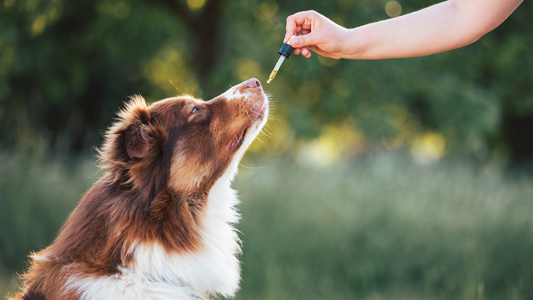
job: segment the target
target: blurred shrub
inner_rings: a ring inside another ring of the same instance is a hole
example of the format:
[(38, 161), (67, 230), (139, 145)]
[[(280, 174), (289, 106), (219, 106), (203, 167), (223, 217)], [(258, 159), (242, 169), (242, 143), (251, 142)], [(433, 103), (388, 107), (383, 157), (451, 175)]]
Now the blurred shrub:
[(243, 264), (243, 287), (238, 299), (528, 299), (532, 297), (533, 263), (530, 258), (533, 249), (532, 212), (533, 186), (531, 180), (511, 181), (504, 179), (499, 171), (488, 167), (477, 168), (469, 164), (445, 163), (427, 166), (415, 165), (409, 160), (394, 155), (379, 155), (355, 163), (324, 169), (300, 166), (287, 162), (262, 161), (254, 164), (265, 167), (255, 171), (242, 167), (235, 186), (241, 196), (243, 220), (239, 226), (244, 241)]
[(37, 251), (49, 245), (54, 238), (57, 232), (83, 194), (100, 175), (96, 175), (97, 170), (92, 161), (77, 161), (70, 159), (61, 160), (57, 159), (29, 158), (25, 156), (16, 156), (0, 153), (0, 290), (4, 291), (8, 285), (12, 292), (18, 282), (12, 280), (16, 272), (21, 272), (26, 265), (27, 257), (31, 251)]
[[(533, 262), (530, 258), (533, 250), (533, 183), (529, 178), (506, 179), (497, 167), (481, 167), (468, 163), (442, 162), (421, 166), (400, 155), (391, 153), (368, 156), (363, 159), (325, 168), (295, 163), (285, 159), (255, 161), (251, 159), (244, 161), (233, 187), (239, 191), (243, 219), (238, 226), (243, 242), (243, 279), (239, 299), (532, 299)], [(48, 245), (83, 193), (98, 177), (92, 160), (27, 159), (4, 154), (0, 160), (0, 289), (15, 290), (16, 284), (13, 273), (22, 271), (27, 255)]]

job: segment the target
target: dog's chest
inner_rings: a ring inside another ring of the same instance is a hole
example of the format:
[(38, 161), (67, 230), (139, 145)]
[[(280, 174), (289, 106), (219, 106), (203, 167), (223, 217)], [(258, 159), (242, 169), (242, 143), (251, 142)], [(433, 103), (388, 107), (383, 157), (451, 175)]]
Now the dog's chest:
[(202, 247), (199, 251), (190, 253), (167, 252), (162, 246), (156, 243), (138, 243), (134, 250), (134, 260), (129, 267), (133, 271), (146, 279), (158, 282), (164, 282), (178, 286), (184, 286), (202, 294), (215, 294), (219, 293), (225, 296), (233, 296), (238, 289), (240, 278), (240, 267), (236, 255), (240, 253), (239, 239), (233, 226), (239, 219), (239, 215), (236, 211), (235, 206), (238, 202), (235, 192), (229, 188), (229, 181), (227, 186), (214, 186), (210, 192), (208, 202), (202, 219), (201, 232)]

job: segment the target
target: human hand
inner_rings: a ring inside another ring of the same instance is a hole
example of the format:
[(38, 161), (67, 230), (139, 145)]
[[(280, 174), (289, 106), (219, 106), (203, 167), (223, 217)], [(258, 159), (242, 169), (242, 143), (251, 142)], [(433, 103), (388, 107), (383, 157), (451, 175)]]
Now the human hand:
[[(286, 34), (284, 39), (284, 43), (289, 42), (294, 49), (293, 53), (297, 55), (300, 54), (308, 58), (311, 56), (309, 49), (323, 56), (338, 59), (342, 57), (342, 53), (344, 48), (345, 40), (348, 30), (315, 11), (299, 12), (288, 17), (286, 21)], [(293, 35), (297, 36), (291, 39)]]

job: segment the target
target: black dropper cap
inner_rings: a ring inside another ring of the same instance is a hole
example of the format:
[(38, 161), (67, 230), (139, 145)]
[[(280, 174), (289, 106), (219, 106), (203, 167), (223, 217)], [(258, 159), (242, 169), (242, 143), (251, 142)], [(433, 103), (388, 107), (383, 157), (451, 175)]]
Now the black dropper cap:
[(287, 59), (289, 58), (291, 53), (293, 52), (294, 48), (289, 45), (291, 44), (287, 43), (284, 43), (281, 47), (278, 53), (281, 55), (285, 56)]

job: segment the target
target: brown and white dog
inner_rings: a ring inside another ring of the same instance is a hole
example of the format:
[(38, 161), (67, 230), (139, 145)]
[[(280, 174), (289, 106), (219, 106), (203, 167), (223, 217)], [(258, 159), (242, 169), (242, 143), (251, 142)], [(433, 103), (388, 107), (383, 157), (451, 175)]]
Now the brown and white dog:
[(266, 122), (268, 113), (268, 101), (258, 80), (251, 79), (206, 102), (187, 96), (164, 99), (148, 106), (142, 97), (135, 95), (119, 114), (119, 119), (108, 131), (99, 155), (107, 173), (86, 193), (61, 229), (55, 241), (47, 248), (31, 256), (31, 265), (22, 278), (21, 292), (14, 299), (63, 300), (114, 299), (204, 299), (214, 295), (233, 296), (239, 287), (240, 265), (236, 255), (240, 253), (240, 243), (234, 226), (240, 217), (235, 206), (239, 203), (235, 193), (230, 187), (241, 158)]

